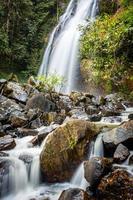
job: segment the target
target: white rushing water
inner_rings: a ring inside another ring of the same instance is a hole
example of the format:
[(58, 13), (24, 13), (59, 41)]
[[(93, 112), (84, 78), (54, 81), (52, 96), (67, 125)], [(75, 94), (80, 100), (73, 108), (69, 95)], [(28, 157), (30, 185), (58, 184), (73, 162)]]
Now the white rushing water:
[(82, 89), (80, 88), (82, 84), (80, 82), (81, 80), (79, 62), (79, 43), (80, 37), (82, 33), (81, 29), (81, 25), (83, 27), (94, 20), (97, 12), (98, 6), (97, 7), (98, 0), (71, 0), (64, 14), (60, 19), (59, 24), (56, 26), (51, 35), (48, 45), (44, 54), (42, 63), (40, 67), (38, 75), (51, 75), (56, 74), (64, 78), (65, 84), (65, 86), (60, 90), (63, 92), (68, 93), (72, 90), (78, 90)]
[[(88, 184), (85, 178), (84, 177), (84, 165), (85, 164), (81, 163), (74, 175), (71, 180), (71, 184), (75, 186), (85, 190), (88, 185)], [(99, 134), (97, 137), (95, 142), (91, 144), (91, 149), (89, 151), (88, 160), (89, 160), (94, 157), (102, 157), (104, 156), (103, 145), (102, 138), (102, 134)]]
[[(45, 146), (46, 137), (41, 146), (37, 146), (33, 147), (31, 140), (35, 137), (33, 136), (27, 136), (22, 138), (17, 138), (15, 139), (16, 143), (16, 147), (10, 151), (6, 151), (9, 155), (9, 157), (1, 157), (7, 164), (8, 167), (8, 163), (9, 164), (9, 168), (7, 167), (7, 173), (3, 173), (3, 176), (1, 180), (0, 178), (0, 184), (1, 185), (2, 182), (2, 187), (0, 185), (0, 197), (1, 200), (27, 200), (36, 199), (41, 200), (49, 197), (52, 200), (57, 200), (61, 194), (62, 190), (66, 189), (70, 187), (75, 187), (69, 183), (51, 184), (52, 185), (48, 184), (41, 183), (40, 168), (40, 166), (39, 157), (42, 150), (43, 146)], [(40, 130), (44, 128), (43, 126)]]

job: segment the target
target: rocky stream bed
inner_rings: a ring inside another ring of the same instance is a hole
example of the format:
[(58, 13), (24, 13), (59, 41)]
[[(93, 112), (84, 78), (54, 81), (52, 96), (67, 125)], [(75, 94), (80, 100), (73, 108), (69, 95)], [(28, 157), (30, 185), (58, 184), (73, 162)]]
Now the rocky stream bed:
[(117, 94), (111, 94), (104, 97), (96, 97), (88, 93), (73, 92), (69, 95), (66, 95), (54, 92), (50, 93), (45, 93), (39, 92), (35, 85), (29, 82), (22, 85), (14, 80), (8, 81), (2, 78), (0, 81), (0, 198), (3, 200), (92, 200), (118, 200), (133, 200), (133, 107), (133, 102), (127, 102)]

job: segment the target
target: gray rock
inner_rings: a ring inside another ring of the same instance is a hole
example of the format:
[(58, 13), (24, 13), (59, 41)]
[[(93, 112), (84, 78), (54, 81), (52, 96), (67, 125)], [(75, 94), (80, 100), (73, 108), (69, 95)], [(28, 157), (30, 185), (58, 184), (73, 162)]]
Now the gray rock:
[(133, 113), (132, 113), (128, 115), (128, 119), (133, 120)]
[(8, 136), (1, 137), (0, 140), (0, 151), (9, 150), (15, 147), (16, 145), (15, 141), (11, 136), (7, 135)]
[(10, 98), (12, 98), (23, 103), (27, 103), (26, 102), (28, 96), (26, 92), (25, 92), (23, 88), (19, 83), (13, 82), (8, 82), (6, 86), (4, 88), (4, 92), (3, 90), (4, 95)]
[(18, 128), (16, 127), (20, 127), (26, 125), (28, 121), (26, 117), (25, 119), (25, 117), (21, 112), (21, 115), (12, 115), (10, 118), (11, 124), (12, 126)]
[(58, 200), (91, 200), (88, 194), (84, 190), (77, 188), (69, 188), (71, 189), (64, 190)]
[(117, 146), (121, 143), (122, 143), (130, 149), (132, 149), (132, 144), (131, 146), (133, 139), (133, 120), (126, 122), (122, 124), (116, 128), (115, 128), (110, 131), (104, 133), (103, 136), (103, 140), (106, 150), (112, 154), (115, 150)]
[(71, 118), (75, 119), (79, 119), (88, 120), (89, 118), (87, 114), (84, 109), (83, 110), (80, 106), (79, 108), (72, 109), (68, 114)]
[(84, 164), (84, 174), (85, 178), (89, 183), (90, 185), (90, 189), (93, 190), (96, 188), (102, 177), (104, 175), (110, 171), (112, 164), (113, 161), (111, 159), (96, 157), (93, 158), (88, 161), (85, 161)]
[(29, 164), (32, 162), (33, 158), (33, 156), (29, 154), (21, 154), (19, 157), (19, 159), (23, 161), (24, 163)]
[(49, 100), (47, 100), (44, 94), (40, 93), (38, 94), (37, 94), (32, 97), (27, 101), (25, 109), (27, 110), (31, 109), (35, 109), (37, 108), (41, 110), (43, 112), (47, 112), (54, 111), (55, 109), (55, 104)]
[(131, 155), (129, 159), (129, 165), (133, 165), (133, 155)]
[(36, 136), (38, 134), (38, 130), (36, 129), (20, 128), (17, 129), (19, 137), (20, 136), (24, 136), (22, 137), (27, 136)]
[(114, 156), (114, 161), (120, 163), (125, 160), (126, 160), (126, 159), (129, 155), (130, 153), (128, 149), (128, 148), (121, 144), (119, 144), (115, 151), (113, 158)]
[(38, 118), (34, 120), (31, 122), (31, 128), (34, 129), (40, 128), (42, 124), (41, 123), (40, 119)]
[(11, 114), (15, 114), (17, 115), (21, 113), (22, 109), (15, 101), (8, 99), (5, 97), (1, 95), (0, 96), (0, 121), (7, 121), (9, 118)]

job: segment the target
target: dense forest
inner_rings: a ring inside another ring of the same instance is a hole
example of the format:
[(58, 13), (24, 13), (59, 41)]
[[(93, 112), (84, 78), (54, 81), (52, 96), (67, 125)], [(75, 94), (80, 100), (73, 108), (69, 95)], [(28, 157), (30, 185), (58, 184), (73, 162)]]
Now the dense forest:
[[(19, 76), (22, 74), (23, 78), (30, 73), (36, 75), (43, 55), (44, 49), (48, 41), (49, 35), (55, 25), (58, 21), (60, 16), (64, 11), (67, 5), (68, 0), (36, 0), (0, 0), (0, 76), (5, 75), (11, 72), (16, 72)], [(21, 70), (21, 74), (20, 73)]]

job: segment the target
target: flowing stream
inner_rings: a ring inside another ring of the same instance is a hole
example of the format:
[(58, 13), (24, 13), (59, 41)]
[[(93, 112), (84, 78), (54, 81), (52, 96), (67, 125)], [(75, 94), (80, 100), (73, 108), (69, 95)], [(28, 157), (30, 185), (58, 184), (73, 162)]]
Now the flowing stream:
[(80, 74), (79, 59), (79, 45), (80, 37), (82, 33), (81, 29), (94, 20), (98, 10), (98, 0), (71, 0), (64, 14), (60, 19), (58, 24), (53, 31), (49, 40), (49, 42), (44, 54), (42, 63), (39, 70), (38, 75), (51, 75), (56, 74), (60, 76), (61, 77), (63, 77), (65, 84), (62, 88), (58, 88), (58, 90), (60, 90), (65, 93), (68, 93), (73, 90), (82, 90), (82, 79)]
[[(41, 182), (40, 169), (39, 156), (42, 149), (45, 144), (46, 138), (43, 142), (41, 146), (37, 146), (33, 147), (31, 141), (35, 136), (27, 136), (22, 138), (16, 138), (16, 146), (14, 149), (4, 152), (9, 154), (9, 156), (1, 158), (7, 161), (7, 168), (5, 168), (5, 172), (3, 174), (2, 180), (0, 180), (2, 183), (0, 194), (2, 196), (1, 200), (30, 200), (32, 199), (43, 200), (48, 197), (52, 200), (57, 200), (63, 190), (71, 187), (76, 187), (81, 188), (85, 190), (88, 185), (84, 177), (84, 168), (82, 162), (75, 172), (70, 182), (68, 183), (45, 184)], [(96, 141), (91, 143), (90, 148), (88, 154), (88, 160), (94, 157), (103, 157), (104, 155), (102, 138), (103, 134), (102, 133), (97, 136)], [(120, 167), (126, 168), (131, 173), (133, 173), (132, 168), (128, 166), (128, 158)], [(128, 108), (122, 115), (126, 116), (133, 110)], [(133, 152), (131, 152), (131, 156), (132, 154)], [(126, 117), (123, 118), (126, 119)]]

